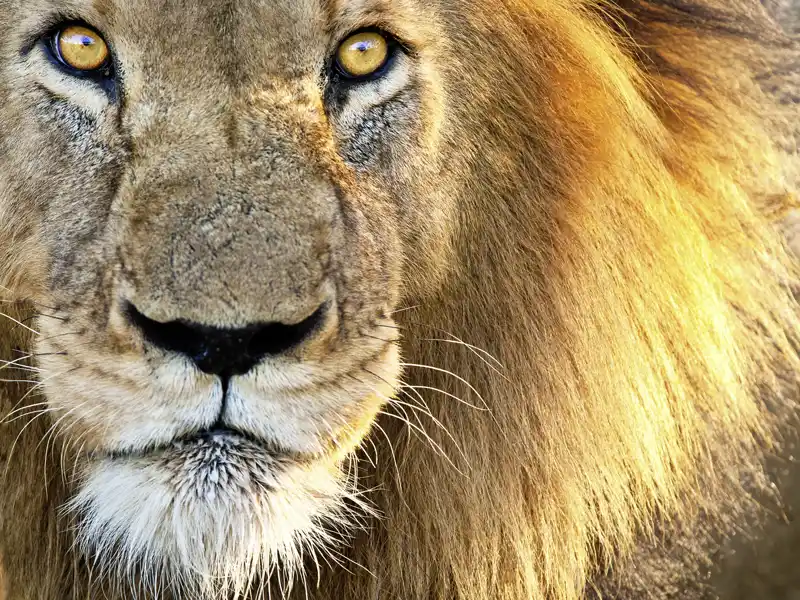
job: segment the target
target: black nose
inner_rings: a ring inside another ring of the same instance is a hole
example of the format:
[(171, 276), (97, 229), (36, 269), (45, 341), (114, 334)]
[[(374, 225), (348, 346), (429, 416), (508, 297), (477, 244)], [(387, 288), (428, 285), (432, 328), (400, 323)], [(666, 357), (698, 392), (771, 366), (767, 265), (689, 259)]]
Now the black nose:
[(236, 329), (217, 328), (180, 320), (163, 323), (150, 319), (129, 304), (127, 310), (129, 319), (139, 328), (150, 343), (165, 350), (183, 354), (191, 359), (202, 372), (225, 377), (245, 374), (266, 356), (284, 353), (301, 343), (318, 327), (326, 311), (327, 305), (322, 305), (308, 318), (297, 324), (271, 323), (258, 324)]

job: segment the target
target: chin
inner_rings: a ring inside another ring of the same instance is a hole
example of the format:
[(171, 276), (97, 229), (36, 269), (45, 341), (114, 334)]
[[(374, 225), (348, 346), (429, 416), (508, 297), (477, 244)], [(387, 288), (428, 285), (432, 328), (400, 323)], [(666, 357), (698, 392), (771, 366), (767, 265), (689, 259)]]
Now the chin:
[(169, 589), (180, 597), (235, 598), (260, 585), (263, 574), (275, 575), (278, 585), (286, 592), (302, 576), (305, 559), (316, 559), (318, 552), (328, 553), (347, 540), (370, 508), (361, 501), (348, 477), (334, 459), (301, 457), (280, 452), (232, 430), (217, 430), (190, 437), (138, 454), (95, 457), (85, 468), (78, 483), (78, 491), (66, 509), (76, 526), (77, 544), (110, 581), (139, 581), (144, 591), (152, 593)]

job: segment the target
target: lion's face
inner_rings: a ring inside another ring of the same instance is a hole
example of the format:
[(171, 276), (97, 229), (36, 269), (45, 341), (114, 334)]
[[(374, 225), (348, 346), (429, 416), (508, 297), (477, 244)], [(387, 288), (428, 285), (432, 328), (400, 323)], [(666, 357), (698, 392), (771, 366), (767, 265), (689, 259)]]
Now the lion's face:
[[(452, 194), (440, 176), (445, 96), (436, 59), (444, 50), (434, 15), (415, 2), (293, 0), (289, 1), (3, 0), (0, 5), (3, 32), (2, 114), (2, 235), (13, 242), (15, 271), (4, 274), (3, 286), (37, 302), (35, 350), (48, 409), (77, 461), (74, 510), (81, 544), (91, 554), (124, 556), (124, 569), (148, 561), (191, 585), (210, 585), (210, 578), (244, 586), (253, 567), (271, 566), (277, 557), (292, 565), (304, 545), (325, 540), (324, 520), (346, 518), (349, 488), (339, 464), (357, 445), (397, 384), (401, 366), (392, 314), (402, 301), (431, 289), (441, 277), (451, 235)], [(336, 63), (337, 49), (351, 35), (362, 30), (383, 32), (388, 56), (375, 74), (352, 78)], [(103, 69), (78, 72), (60, 63), (60, 36), (75, 35), (75, 26), (89, 27), (85, 45), (106, 43), (110, 54)]]

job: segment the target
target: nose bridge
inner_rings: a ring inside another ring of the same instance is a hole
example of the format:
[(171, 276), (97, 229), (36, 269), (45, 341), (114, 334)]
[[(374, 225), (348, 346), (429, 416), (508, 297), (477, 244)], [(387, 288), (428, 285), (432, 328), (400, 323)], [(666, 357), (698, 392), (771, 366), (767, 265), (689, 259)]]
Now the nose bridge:
[(222, 327), (241, 327), (253, 322), (295, 322), (303, 319), (326, 299), (325, 275), (330, 233), (335, 217), (336, 197), (320, 166), (301, 146), (297, 131), (283, 118), (280, 110), (262, 110), (239, 117), (233, 111), (217, 112), (191, 133), (181, 129), (195, 123), (195, 114), (183, 124), (159, 122), (155, 129), (165, 132), (142, 146), (127, 195), (130, 214), (126, 224), (122, 256), (128, 257), (123, 270), (131, 301), (150, 318), (164, 322), (178, 319)]

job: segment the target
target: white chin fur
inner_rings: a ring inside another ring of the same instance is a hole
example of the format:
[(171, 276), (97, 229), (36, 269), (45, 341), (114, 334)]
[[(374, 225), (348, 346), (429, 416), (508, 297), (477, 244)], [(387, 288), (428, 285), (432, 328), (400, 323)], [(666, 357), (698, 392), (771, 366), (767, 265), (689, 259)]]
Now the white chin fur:
[[(91, 563), (116, 582), (136, 582), (134, 588), (149, 588), (157, 599), (167, 587), (183, 598), (225, 598), (241, 596), (251, 587), (272, 578), (288, 589), (298, 576), (303, 577), (303, 555), (344, 541), (334, 538), (349, 531), (366, 509), (348, 490), (342, 474), (329, 464), (302, 464), (272, 455), (262, 447), (237, 437), (220, 435), (205, 439), (179, 443), (146, 457), (107, 458), (90, 466), (79, 490), (67, 507), (77, 523), (77, 543)], [(353, 501), (358, 505), (358, 513), (353, 511)]]

